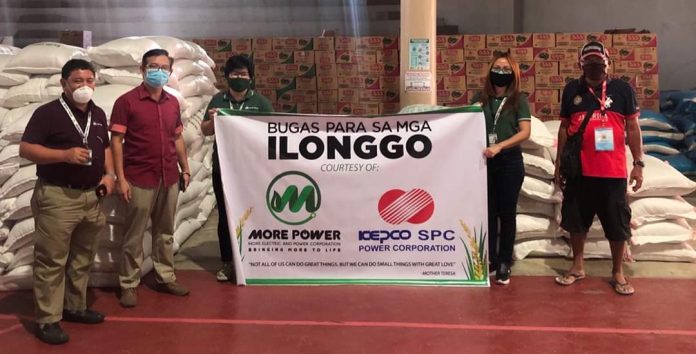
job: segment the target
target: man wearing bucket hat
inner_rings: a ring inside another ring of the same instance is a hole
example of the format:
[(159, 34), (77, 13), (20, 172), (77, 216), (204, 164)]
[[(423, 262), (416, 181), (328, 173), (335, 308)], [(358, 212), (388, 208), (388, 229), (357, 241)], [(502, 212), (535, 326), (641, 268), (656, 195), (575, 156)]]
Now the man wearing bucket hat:
[[(635, 291), (624, 275), (622, 265), (626, 242), (631, 237), (630, 224), (631, 212), (626, 198), (627, 178), (634, 191), (640, 188), (643, 180), (642, 141), (638, 121), (639, 111), (634, 90), (624, 81), (610, 79), (607, 72), (610, 64), (608, 52), (601, 42), (591, 41), (584, 45), (580, 52), (579, 60), (583, 73), (579, 79), (569, 82), (563, 90), (561, 105), (561, 126), (559, 130), (555, 180), (563, 190), (562, 219), (561, 226), (570, 233), (573, 252), (573, 264), (568, 272), (555, 278), (557, 284), (567, 286), (585, 278), (584, 261), (584, 242), (595, 215), (599, 218), (606, 237), (609, 241), (613, 261), (611, 284), (615, 292), (622, 295), (631, 295)], [(580, 160), (581, 172), (576, 178), (560, 172), (564, 170), (562, 154), (567, 141), (579, 131), (583, 134), (580, 143)], [(633, 161), (629, 176), (626, 166), (626, 150), (623, 137), (626, 136)]]

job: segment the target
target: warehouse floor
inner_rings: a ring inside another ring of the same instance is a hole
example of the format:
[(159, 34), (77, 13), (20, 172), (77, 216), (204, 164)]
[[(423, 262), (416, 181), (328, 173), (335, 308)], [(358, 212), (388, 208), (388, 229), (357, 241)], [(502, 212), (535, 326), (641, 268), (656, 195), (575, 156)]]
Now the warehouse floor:
[(190, 296), (181, 298), (155, 292), (153, 274), (148, 275), (139, 290), (139, 307), (125, 310), (119, 306), (114, 289), (90, 289), (90, 307), (107, 314), (106, 323), (100, 325), (62, 324), (72, 340), (62, 347), (49, 347), (32, 336), (33, 303), (31, 291), (0, 293), (0, 353), (85, 353), (97, 350), (106, 353), (351, 353), (564, 353), (691, 353), (696, 346), (696, 318), (693, 314), (693, 296), (696, 292), (696, 264), (645, 262), (627, 264), (628, 273), (638, 293), (627, 298), (615, 294), (607, 282), (610, 266), (607, 261), (588, 262), (589, 278), (569, 287), (558, 287), (550, 277), (569, 265), (565, 259), (529, 259), (516, 263), (511, 285), (483, 288), (380, 286), (256, 286), (240, 287), (214, 281), (214, 273), (219, 263), (215, 231), (218, 213), (213, 212), (208, 223), (185, 243), (177, 256), (178, 279), (192, 290)]

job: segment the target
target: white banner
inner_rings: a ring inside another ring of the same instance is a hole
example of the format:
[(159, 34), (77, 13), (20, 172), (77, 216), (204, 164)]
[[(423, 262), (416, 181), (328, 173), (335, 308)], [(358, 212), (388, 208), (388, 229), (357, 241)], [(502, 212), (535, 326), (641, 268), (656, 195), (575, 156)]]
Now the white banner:
[(488, 285), (486, 180), (485, 149), (485, 120), (478, 106), (428, 113), (367, 118), (334, 116), (269, 114), (259, 115), (222, 109), (215, 119), (215, 130), (229, 223), (232, 230), (237, 279), (240, 284), (377, 284)]

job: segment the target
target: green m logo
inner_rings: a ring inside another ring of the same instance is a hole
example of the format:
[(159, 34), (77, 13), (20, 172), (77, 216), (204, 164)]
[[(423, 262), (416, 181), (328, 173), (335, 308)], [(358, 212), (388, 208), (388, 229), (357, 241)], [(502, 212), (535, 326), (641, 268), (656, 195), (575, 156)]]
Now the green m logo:
[(321, 204), (321, 194), (317, 183), (310, 177), (302, 172), (294, 171), (289, 171), (276, 176), (269, 185), (266, 194), (266, 200), (267, 206), (272, 215), (280, 222), (290, 225), (301, 225), (316, 217), (316, 212), (319, 208)]

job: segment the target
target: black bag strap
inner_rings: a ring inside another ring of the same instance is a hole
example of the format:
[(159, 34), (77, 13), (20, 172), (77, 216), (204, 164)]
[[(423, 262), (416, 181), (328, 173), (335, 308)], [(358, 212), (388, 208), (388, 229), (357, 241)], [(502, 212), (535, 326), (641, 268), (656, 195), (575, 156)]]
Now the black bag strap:
[(587, 112), (579, 129), (576, 133), (577, 134), (583, 135), (585, 131), (587, 125), (592, 115), (593, 115), (594, 109), (590, 108)]

